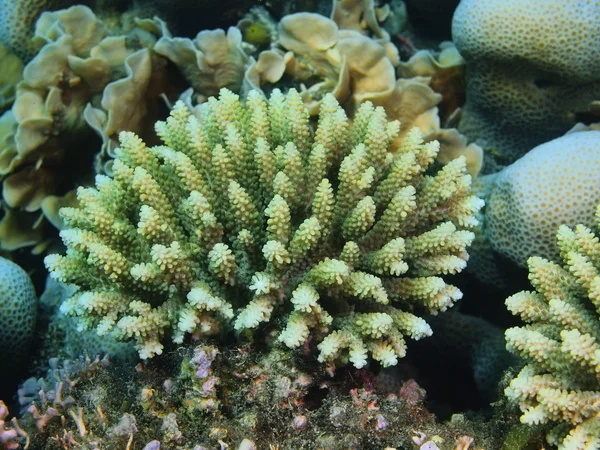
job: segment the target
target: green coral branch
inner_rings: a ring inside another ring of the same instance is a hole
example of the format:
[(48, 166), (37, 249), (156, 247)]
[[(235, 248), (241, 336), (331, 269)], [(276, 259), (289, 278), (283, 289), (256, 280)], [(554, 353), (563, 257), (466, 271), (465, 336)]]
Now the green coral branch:
[[(551, 423), (555, 425), (548, 434), (548, 441), (561, 449), (580, 450), (600, 447), (600, 239), (587, 227), (579, 225), (572, 229), (562, 224), (557, 233), (557, 240), (563, 265), (538, 257), (529, 258), (529, 278), (535, 290), (519, 292), (506, 300), (507, 308), (526, 322), (526, 326), (510, 328), (506, 331), (507, 349), (525, 359), (526, 365), (504, 391), (508, 398), (518, 403), (523, 413), (521, 421), (527, 424)], [(596, 224), (600, 227), (600, 206), (596, 211)]]
[(245, 103), (230, 91), (222, 90), (219, 99), (210, 98), (194, 117), (180, 101), (167, 120), (155, 126), (165, 145), (149, 148), (134, 133), (121, 133), (112, 178), (98, 175), (95, 188), (79, 188), (79, 207), (60, 211), (68, 228), (60, 233), (68, 253), (46, 257), (46, 265), (55, 279), (80, 286), (80, 291), (62, 305), (67, 314), (82, 318), (82, 325), (104, 333), (114, 329), (125, 339), (134, 339), (142, 359), (161, 353), (165, 334), (182, 343), (185, 335), (218, 333), (230, 319), (238, 332), (256, 328), (276, 315), (285, 317), (279, 340), (290, 348), (300, 347), (311, 334), (320, 341), (320, 360), (332, 363), (349, 359), (357, 367), (365, 366), (369, 352), (384, 365), (392, 365), (405, 354), (405, 337), (419, 339), (432, 333), (427, 323), (411, 312), (447, 310), (461, 293), (435, 275), (459, 272), (465, 265), (472, 233), (461, 228), (475, 223), (473, 216), (483, 202), (472, 195), (463, 157), (434, 174), (429, 170), (439, 146), (435, 143), (423, 144), (419, 131), (411, 131), (396, 155), (387, 151), (400, 130), (398, 122), (388, 122), (382, 109), (365, 102), (351, 124), (332, 94), (324, 98), (315, 132), (299, 95), (294, 89), (285, 95), (276, 90), (268, 101), (253, 90)]

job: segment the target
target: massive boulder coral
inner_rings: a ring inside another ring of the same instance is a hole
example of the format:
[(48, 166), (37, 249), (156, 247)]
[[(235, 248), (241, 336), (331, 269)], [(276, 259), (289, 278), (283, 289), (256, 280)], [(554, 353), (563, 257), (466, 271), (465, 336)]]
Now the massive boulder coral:
[(20, 266), (4, 257), (0, 257), (0, 365), (4, 376), (18, 368), (20, 363), (27, 359), (33, 337), (37, 314), (37, 296), (29, 275)]
[(600, 4), (584, 0), (564, 1), (556, 0), (462, 0), (456, 10), (453, 20), (453, 38), (458, 49), (467, 62), (467, 99), (459, 129), (481, 146), (493, 148), (502, 158), (501, 163), (512, 162), (537, 145), (562, 135), (578, 121), (577, 114), (588, 112), (590, 102), (597, 99), (600, 94)]
[[(600, 241), (591, 229), (582, 224), (572, 228), (562, 225), (556, 234), (562, 264), (538, 257), (530, 257), (529, 262), (529, 278), (536, 291), (523, 291), (506, 299), (507, 308), (526, 322), (526, 326), (511, 328), (506, 331), (507, 347), (510, 351), (524, 358), (527, 363), (504, 392), (510, 399), (518, 403), (523, 413), (521, 421), (528, 424), (551, 423), (555, 425), (547, 436), (549, 442), (563, 450), (582, 450), (600, 447)], [(600, 226), (600, 206), (595, 213), (596, 226)]]
[(436, 142), (422, 144), (419, 130), (410, 131), (395, 156), (388, 151), (399, 130), (398, 122), (387, 122), (384, 110), (365, 103), (359, 108), (351, 125), (333, 95), (324, 96), (316, 132), (311, 129), (308, 112), (295, 89), (284, 96), (276, 89), (267, 103), (257, 91), (250, 92), (246, 104), (228, 90), (222, 90), (220, 99), (212, 98), (200, 107), (198, 119), (179, 101), (166, 122), (157, 122), (156, 129), (166, 145), (148, 148), (134, 133), (123, 133), (113, 168), (114, 177), (96, 176), (96, 188), (78, 188), (79, 207), (60, 210), (68, 229), (60, 231), (68, 254), (47, 256), (45, 262), (53, 277), (81, 288), (61, 308), (101, 334), (116, 330), (123, 338), (135, 341), (142, 359), (162, 353), (165, 334), (181, 343), (187, 333), (198, 335), (220, 332), (231, 319), (237, 332), (255, 329), (264, 322), (284, 324), (278, 339), (291, 349), (302, 345), (310, 335), (319, 341), (320, 360), (332, 363), (348, 358), (357, 368), (366, 365), (368, 353), (387, 367), (405, 354), (405, 337), (419, 339), (432, 333), (426, 322), (411, 311), (444, 312), (462, 293), (439, 276), (463, 270), (473, 233), (464, 229), (477, 224), (473, 216), (483, 202), (472, 195), (464, 158), (455, 159), (437, 172), (428, 173), (439, 147)]
[(44, 11), (62, 8), (74, 3), (72, 0), (0, 0), (0, 42), (6, 45), (23, 57), (27, 56), (31, 54), (31, 48), (30, 44), (31, 32), (37, 19)]
[(0, 64), (2, 68), (2, 72), (0, 74), (0, 112), (11, 105), (14, 100), (15, 94), (15, 88), (18, 82), (21, 80), (23, 67), (23, 62), (4, 45), (0, 43)]
[(600, 131), (582, 127), (573, 130), (564, 136), (534, 148), (524, 156), (498, 173), (480, 177), (475, 184), (476, 191), (486, 202), (477, 232), (478, 236), (472, 248), (472, 263), (468, 268), (482, 279), (500, 284), (502, 280), (496, 277), (503, 272), (498, 265), (498, 255), (524, 268), (529, 257), (535, 255), (551, 259), (558, 257), (558, 249), (554, 237), (559, 225), (575, 226), (579, 223), (592, 227), (594, 206), (600, 201)]

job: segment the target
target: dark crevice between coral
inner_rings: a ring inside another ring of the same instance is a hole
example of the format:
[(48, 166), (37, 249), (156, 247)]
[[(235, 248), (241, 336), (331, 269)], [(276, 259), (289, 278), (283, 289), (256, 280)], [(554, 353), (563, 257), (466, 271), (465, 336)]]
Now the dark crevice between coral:
[(443, 40), (451, 40), (451, 30), (452, 18), (454, 11), (458, 5), (459, 0), (406, 0), (405, 2), (410, 23), (414, 27), (418, 30), (419, 34), (425, 37)]

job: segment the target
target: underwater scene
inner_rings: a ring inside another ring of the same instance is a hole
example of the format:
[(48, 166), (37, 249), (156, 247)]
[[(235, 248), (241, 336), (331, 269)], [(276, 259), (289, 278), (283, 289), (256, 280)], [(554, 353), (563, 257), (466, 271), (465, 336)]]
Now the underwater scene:
[(600, 450), (600, 0), (0, 0), (0, 450)]

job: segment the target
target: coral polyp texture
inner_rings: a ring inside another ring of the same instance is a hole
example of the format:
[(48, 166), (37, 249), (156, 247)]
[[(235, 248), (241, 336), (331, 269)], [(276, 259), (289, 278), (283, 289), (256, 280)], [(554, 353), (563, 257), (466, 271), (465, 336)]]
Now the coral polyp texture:
[(34, 333), (37, 311), (37, 296), (31, 280), (26, 271), (17, 264), (3, 257), (0, 257), (0, 364), (4, 370), (18, 368), (20, 363), (27, 359)]
[(459, 130), (483, 147), (492, 148), (502, 159), (503, 164), (513, 162), (534, 147), (562, 135), (581, 120), (579, 113), (586, 113), (591, 102), (597, 99), (600, 92), (599, 72), (600, 4), (594, 1), (582, 0), (462, 0), (454, 13), (452, 29), (454, 43), (467, 63), (467, 101), (464, 107)]
[(95, 188), (78, 188), (79, 207), (60, 210), (67, 227), (60, 234), (67, 248), (66, 256), (50, 255), (44, 260), (54, 279), (78, 285), (81, 289), (61, 306), (64, 312), (80, 318), (83, 326), (134, 340), (142, 359), (162, 353), (165, 336), (180, 344), (187, 334), (206, 335), (228, 330), (231, 323), (237, 332), (249, 332), (264, 323), (281, 329), (277, 339), (289, 348), (301, 347), (310, 335), (318, 343), (320, 361), (333, 364), (350, 360), (357, 368), (366, 365), (368, 353), (387, 367), (405, 354), (405, 337), (416, 339), (431, 335), (431, 328), (416, 313), (445, 311), (463, 294), (439, 276), (459, 272), (465, 267), (473, 232), (464, 229), (476, 225), (474, 215), (483, 201), (472, 195), (464, 158), (455, 159), (437, 172), (431, 167), (439, 147), (436, 141), (423, 144), (418, 129), (410, 131), (395, 155), (388, 150), (399, 131), (399, 123), (387, 121), (384, 110), (367, 102), (357, 110), (352, 125), (332, 94), (325, 95), (315, 131), (299, 94), (293, 89), (286, 96), (276, 89), (267, 102), (256, 90), (250, 92), (245, 103), (225, 88), (218, 99), (212, 97), (192, 115), (182, 102), (177, 102), (166, 122), (157, 122), (156, 131), (165, 144), (149, 148), (134, 133), (122, 132), (112, 177), (97, 175)]
[[(505, 391), (506, 395), (519, 404), (523, 413), (521, 421), (528, 424), (552, 423), (556, 425), (547, 435), (548, 441), (561, 449), (580, 450), (600, 448), (600, 331), (600, 241), (590, 228), (581, 225), (571, 228), (564, 225), (558, 229), (557, 240), (563, 265), (538, 257), (529, 258), (529, 278), (536, 291), (518, 293), (508, 298), (506, 303), (510, 311), (521, 316), (527, 325), (506, 330), (507, 348), (525, 359), (527, 363)], [(596, 209), (596, 225), (600, 227), (600, 207)]]
[[(579, 132), (575, 129), (565, 135), (536, 147), (500, 172), (478, 178), (474, 189), (486, 201), (485, 218), (481, 222), (481, 231), (485, 241), (484, 245), (521, 267), (526, 267), (527, 260), (532, 254), (553, 260), (559, 255), (555, 237), (556, 231), (560, 225), (574, 226), (578, 224), (593, 226), (595, 205), (600, 201), (600, 131), (585, 129)], [(487, 268), (485, 264), (471, 264), (476, 273), (482, 272)], [(475, 241), (472, 252), (474, 262), (479, 256), (476, 249), (479, 243)]]

